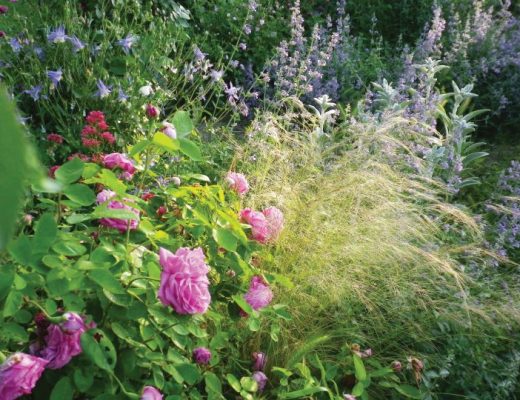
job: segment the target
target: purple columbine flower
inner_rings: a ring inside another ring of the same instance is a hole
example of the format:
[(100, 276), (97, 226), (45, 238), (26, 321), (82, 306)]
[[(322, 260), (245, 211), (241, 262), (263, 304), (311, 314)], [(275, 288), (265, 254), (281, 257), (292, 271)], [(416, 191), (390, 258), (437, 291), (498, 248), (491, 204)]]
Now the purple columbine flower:
[(58, 88), (57, 87), (63, 76), (62, 70), (61, 68), (55, 71), (47, 71), (47, 75), (48, 77), (52, 82), (54, 88)]
[(245, 51), (247, 49), (247, 45), (245, 43), (241, 43), (237, 46), (243, 51)]
[(43, 60), (45, 56), (44, 50), (41, 47), (37, 46), (33, 48), (34, 55), (35, 54), (39, 60)]
[(197, 46), (194, 49), (194, 55), (196, 60), (199, 61), (203, 61), (205, 58), (207, 54), (202, 52)]
[(18, 38), (11, 38), (9, 42), (10, 45), (14, 53), (18, 54), (22, 49), (23, 47), (22, 43), (20, 42)]
[(113, 86), (106, 86), (102, 80), (98, 79), (96, 85), (97, 83), (98, 91), (96, 92), (96, 96), (102, 99), (110, 95), (112, 87)]
[(225, 93), (228, 97), (228, 101), (233, 104), (235, 103), (235, 101), (239, 99), (238, 95), (240, 88), (234, 87), (232, 83), (230, 82), (229, 81), (229, 86), (226, 86), (224, 90)]
[(31, 96), (34, 101), (38, 101), (40, 98), (40, 93), (42, 89), (42, 87), (41, 85), (37, 85), (35, 86), (34, 86), (29, 89), (23, 91), (24, 94), (29, 94), (27, 95)]
[(48, 42), (53, 43), (64, 43), (68, 38), (68, 37), (65, 32), (65, 28), (63, 26), (59, 26), (48, 34), (47, 37)]
[(68, 41), (72, 44), (74, 52), (76, 53), (80, 51), (85, 48), (85, 43), (80, 40), (77, 36), (70, 36), (72, 37), (68, 37)]
[(245, 24), (243, 28), (244, 33), (247, 35), (251, 34), (252, 30), (250, 25), (249, 24)]
[(119, 86), (118, 91), (118, 101), (122, 102), (126, 102), (129, 98), (131, 96), (129, 96), (125, 93), (121, 87), (122, 86)]
[(224, 74), (224, 72), (220, 70), (211, 70), (209, 75), (210, 75), (212, 82), (216, 82), (221, 80)]
[(128, 55), (131, 49), (131, 48), (136, 42), (138, 38), (133, 35), (129, 34), (124, 38), (122, 39), (117, 41), (116, 44), (120, 46), (124, 52)]

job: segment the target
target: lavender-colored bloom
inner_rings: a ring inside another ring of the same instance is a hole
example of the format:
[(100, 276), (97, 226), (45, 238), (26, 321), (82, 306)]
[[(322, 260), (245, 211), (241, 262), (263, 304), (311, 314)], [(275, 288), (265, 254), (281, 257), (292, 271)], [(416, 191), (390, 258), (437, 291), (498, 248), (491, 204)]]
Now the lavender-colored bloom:
[(253, 355), (254, 362), (253, 366), (253, 370), (256, 371), (264, 371), (267, 361), (267, 356), (265, 353), (261, 352), (254, 352)]
[(128, 55), (133, 45), (137, 42), (138, 38), (138, 37), (131, 34), (129, 34), (124, 38), (122, 39), (117, 41), (116, 44), (120, 46), (124, 52)]
[(220, 70), (211, 70), (210, 73), (211, 80), (212, 82), (216, 82), (221, 80), (224, 74), (224, 71)]
[(256, 381), (258, 385), (258, 392), (262, 392), (264, 390), (268, 380), (267, 376), (262, 372), (261, 371), (257, 371), (253, 373), (252, 378), (252, 379)]
[(33, 49), (34, 52), (37, 57), (40, 61), (44, 59), (45, 55), (44, 51), (41, 47), (37, 46), (36, 45)]
[(247, 45), (244, 43), (240, 43), (238, 46), (240, 50), (245, 51), (247, 49)]
[(98, 90), (95, 95), (101, 99), (102, 99), (109, 96), (111, 93), (112, 86), (106, 86), (102, 80), (98, 79), (96, 84), (98, 88)]
[(129, 98), (131, 96), (129, 96), (125, 93), (121, 87), (122, 86), (119, 86), (118, 91), (118, 101), (122, 102), (126, 102)]
[(31, 89), (24, 90), (24, 92), (22, 93), (30, 95), (34, 101), (38, 101), (40, 98), (40, 93), (42, 89), (42, 85), (37, 85), (30, 88)]
[(210, 350), (204, 347), (198, 347), (193, 350), (193, 357), (196, 363), (200, 365), (205, 365), (209, 363), (211, 359), (212, 355)]
[(18, 38), (11, 38), (9, 42), (10, 45), (14, 53), (18, 54), (22, 49), (24, 47)]
[(54, 88), (57, 88), (59, 83), (62, 79), (63, 75), (61, 68), (55, 71), (47, 71), (47, 75), (48, 77), (52, 82)]
[(229, 82), (228, 86), (225, 87), (224, 91), (227, 96), (228, 96), (228, 100), (231, 104), (235, 104), (237, 102), (235, 101), (239, 99), (238, 93), (239, 95), (240, 88), (236, 87), (235, 88), (231, 82)]
[(249, 0), (249, 2), (248, 6), (250, 11), (255, 12), (257, 11), (258, 4), (257, 3), (255, 0)]
[(205, 58), (207, 54), (202, 52), (197, 46), (194, 49), (194, 55), (196, 60), (199, 61), (203, 61)]
[(247, 35), (251, 34), (251, 26), (249, 24), (245, 24), (243, 28), (244, 33)]
[(68, 38), (68, 37), (65, 32), (65, 28), (63, 26), (59, 26), (59, 27), (52, 31), (47, 35), (47, 38), (48, 42), (53, 43), (64, 43)]
[(68, 41), (72, 44), (74, 52), (78, 52), (85, 48), (85, 43), (80, 40), (77, 36), (70, 36), (72, 37), (68, 37)]

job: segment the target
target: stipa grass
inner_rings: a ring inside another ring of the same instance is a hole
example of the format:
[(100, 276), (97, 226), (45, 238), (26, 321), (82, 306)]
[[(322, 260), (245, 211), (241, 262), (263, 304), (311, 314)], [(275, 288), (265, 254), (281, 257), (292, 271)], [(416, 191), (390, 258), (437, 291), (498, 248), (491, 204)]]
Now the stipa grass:
[[(273, 364), (289, 366), (308, 354), (317, 351), (325, 358), (337, 356), (342, 346), (356, 342), (375, 351), (382, 360), (404, 359), (408, 355), (426, 356), (430, 366), (439, 366), (446, 360), (441, 345), (457, 334), (468, 335), (474, 344), (481, 338), (509, 331), (505, 321), (518, 322), (518, 298), (505, 302), (505, 293), (500, 289), (485, 299), (479, 296), (479, 289), (465, 272), (461, 261), (483, 264), (485, 253), (478, 245), (482, 239), (478, 223), (463, 209), (444, 201), (442, 188), (431, 180), (413, 173), (398, 154), (406, 149), (405, 137), (415, 135), (409, 128), (410, 122), (396, 116), (375, 127), (367, 123), (350, 125), (349, 142), (333, 148), (321, 146), (311, 134), (315, 127), (313, 117), (300, 108), (296, 114), (289, 109), (283, 117), (264, 115), (253, 124), (253, 137), (241, 151), (242, 160), (257, 159), (248, 172), (253, 187), (248, 205), (258, 208), (273, 204), (283, 209), (287, 224), (272, 257), (264, 259), (273, 270), (288, 276), (296, 286), (292, 289), (280, 289), (277, 294), (280, 301), (289, 305), (293, 318), (284, 328), (277, 343), (271, 342), (269, 353)], [(265, 337), (258, 337), (258, 345), (270, 341)]]

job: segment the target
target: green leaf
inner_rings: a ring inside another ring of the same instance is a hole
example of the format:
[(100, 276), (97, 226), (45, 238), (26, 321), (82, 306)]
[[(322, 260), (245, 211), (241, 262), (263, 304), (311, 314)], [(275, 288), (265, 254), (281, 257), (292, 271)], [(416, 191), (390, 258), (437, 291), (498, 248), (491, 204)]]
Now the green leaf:
[(25, 136), (20, 124), (16, 118), (14, 103), (9, 100), (6, 90), (1, 85), (0, 91), (0, 169), (2, 176), (0, 180), (0, 251), (4, 248), (9, 240), (18, 217), (18, 213), (22, 205), (23, 191), (25, 186), (28, 169), (27, 162), (28, 154)]
[[(109, 371), (113, 370), (116, 364), (117, 358), (115, 349), (112, 343), (106, 336), (104, 332), (98, 329), (91, 329), (81, 335), (81, 346), (85, 355), (93, 361), (95, 365), (104, 370)], [(95, 339), (98, 338), (99, 342)]]
[(193, 385), (198, 382), (200, 378), (200, 374), (199, 370), (195, 365), (187, 363), (184, 363), (180, 364), (175, 366), (175, 367), (178, 372), (182, 377), (185, 382), (189, 385)]
[(200, 150), (198, 146), (193, 142), (189, 140), (185, 139), (178, 139), (180, 144), (180, 151), (184, 154), (190, 158), (195, 161), (201, 161), (202, 159), (202, 155)]
[(8, 250), (13, 259), (19, 263), (23, 265), (27, 265), (30, 263), (32, 256), (32, 247), (29, 239), (26, 235), (22, 235), (8, 245)]
[(29, 338), (29, 334), (26, 328), (13, 322), (8, 322), (2, 326), (2, 335), (11, 340), (18, 342), (26, 342)]
[(138, 218), (136, 214), (129, 210), (123, 209), (115, 209), (107, 208), (106, 204), (102, 204), (97, 207), (92, 214), (93, 217), (98, 218), (112, 218), (126, 220), (134, 220)]
[(62, 165), (56, 170), (55, 175), (56, 179), (61, 183), (65, 184), (69, 184), (74, 182), (81, 178), (83, 172), (84, 164), (79, 158), (76, 157)]
[(15, 276), (15, 267), (12, 265), (4, 265), (0, 267), (0, 300), (3, 300), (8, 294), (10, 290), (14, 280)]
[(299, 399), (320, 392), (326, 392), (330, 391), (327, 388), (323, 387), (309, 387), (311, 388), (307, 388), (291, 392), (279, 394), (279, 398), (284, 399)]
[(222, 392), (222, 386), (220, 381), (216, 374), (212, 373), (214, 372), (206, 372), (205, 375), (205, 384), (206, 392), (208, 395), (215, 394), (221, 394)]
[(236, 237), (228, 230), (223, 228), (217, 228), (213, 230), (213, 237), (219, 246), (229, 251), (236, 251), (238, 242)]
[(186, 111), (177, 111), (174, 115), (172, 121), (176, 131), (178, 138), (183, 138), (187, 136), (192, 132), (194, 128), (193, 123), (189, 115)]
[(84, 393), (93, 385), (94, 379), (93, 371), (85, 369), (85, 370), (77, 368), (74, 371), (73, 379), (76, 386), (80, 392)]
[(71, 257), (74, 256), (79, 256), (85, 254), (87, 250), (86, 247), (77, 242), (73, 241), (59, 241), (52, 246), (52, 249), (57, 253), (62, 255)]
[(118, 194), (123, 195), (126, 191), (126, 185), (120, 180), (117, 177), (111, 170), (103, 169), (97, 175), (91, 178), (83, 180), (87, 184), (93, 184), (97, 183), (101, 184), (111, 190), (112, 190)]
[(248, 314), (254, 313), (252, 308), (245, 300), (242, 296), (238, 295), (233, 295), (232, 297), (233, 299), (242, 310)]
[(161, 390), (165, 384), (165, 380), (164, 375), (161, 368), (157, 365), (155, 363), (152, 367), (152, 371), (154, 383), (157, 388)]
[(134, 145), (132, 147), (129, 153), (130, 156), (132, 157), (140, 153), (148, 147), (151, 143), (151, 141), (149, 140), (141, 140), (141, 141)]
[(22, 293), (21, 292), (16, 290), (12, 290), (7, 297), (5, 303), (3, 311), (3, 316), (6, 317), (13, 316), (21, 307), (23, 299)]
[(114, 277), (110, 271), (103, 269), (94, 269), (88, 274), (89, 278), (97, 284), (102, 288), (112, 293), (117, 294), (121, 294), (126, 293), (120, 282)]
[(398, 385), (400, 384), (394, 384), (393, 387), (401, 394), (409, 398), (421, 400), (423, 397), (421, 393), (420, 390), (415, 387), (408, 385), (404, 384)]
[(58, 232), (58, 228), (55, 220), (53, 215), (49, 213), (45, 213), (40, 219), (37, 224), (34, 238), (33, 242), (33, 246), (35, 253), (45, 253), (53, 243), (57, 236)]
[(250, 377), (242, 377), (240, 380), (241, 387), (247, 391), (252, 392), (256, 392), (258, 389), (258, 384), (255, 380)]
[(73, 400), (73, 387), (70, 378), (66, 376), (62, 378), (57, 382), (52, 391), (50, 395), (50, 400)]
[(63, 193), (71, 200), (83, 206), (88, 206), (92, 204), (96, 201), (96, 196), (92, 190), (88, 186), (81, 184), (76, 184), (68, 186), (64, 189)]
[(179, 140), (173, 139), (171, 138), (162, 132), (157, 132), (154, 136), (152, 141), (156, 145), (165, 150), (170, 152), (174, 152), (180, 149), (180, 145), (178, 141)]
[(385, 367), (378, 370), (369, 373), (371, 378), (381, 377), (392, 374), (394, 373), (393, 369), (389, 367)]
[(352, 390), (352, 395), (358, 397), (356, 396), (361, 396), (365, 390), (365, 387), (363, 381), (360, 381), (356, 383)]
[(355, 371), (355, 375), (357, 380), (360, 381), (365, 381), (367, 378), (367, 373), (363, 362), (361, 358), (357, 354), (353, 354), (353, 360)]
[(233, 375), (232, 374), (228, 374), (227, 373), (226, 378), (229, 384), (236, 392), (240, 393), (241, 389), (241, 387), (240, 383), (237, 378)]

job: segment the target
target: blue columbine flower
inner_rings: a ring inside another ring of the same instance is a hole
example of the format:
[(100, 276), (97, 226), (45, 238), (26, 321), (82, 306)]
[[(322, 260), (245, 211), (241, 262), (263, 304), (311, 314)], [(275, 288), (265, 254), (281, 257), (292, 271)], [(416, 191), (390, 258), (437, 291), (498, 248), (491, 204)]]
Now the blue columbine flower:
[(48, 42), (55, 43), (64, 43), (68, 38), (68, 37), (65, 32), (65, 28), (63, 26), (59, 26), (48, 34), (47, 37)]
[(58, 88), (57, 87), (63, 76), (63, 74), (61, 68), (55, 71), (47, 71), (47, 75), (48, 77), (52, 82), (54, 88)]
[(96, 92), (96, 96), (102, 99), (110, 95), (112, 86), (106, 86), (102, 80), (98, 79), (97, 82), (98, 91)]
[(33, 50), (35, 54), (38, 58), (40, 61), (44, 59), (45, 55), (44, 51), (41, 47), (37, 46), (36, 45), (33, 49)]
[(22, 49), (23, 47), (22, 43), (20, 42), (18, 38), (14, 38), (14, 37), (10, 39), (9, 43), (14, 53), (18, 54)]
[(38, 101), (40, 98), (40, 93), (42, 89), (42, 85), (38, 85), (34, 86), (29, 89), (23, 91), (24, 94), (29, 94), (27, 95), (31, 96), (34, 101)]
[(119, 86), (118, 91), (118, 101), (122, 102), (126, 102), (128, 100), (129, 96), (125, 93), (121, 87), (122, 86)]
[(206, 55), (206, 53), (204, 53), (197, 47), (195, 47), (194, 50), (194, 55), (196, 60), (199, 61), (203, 61), (205, 59)]
[(68, 37), (68, 41), (72, 44), (75, 54), (85, 48), (85, 43), (84, 43), (76, 36), (70, 36), (72, 37)]
[(125, 38), (117, 41), (116, 43), (121, 47), (124, 52), (128, 55), (130, 51), (132, 46), (134, 45), (138, 38), (134, 35), (128, 34)]
[(221, 80), (224, 74), (224, 71), (218, 70), (211, 70), (210, 73), (211, 80), (212, 82), (216, 82)]

